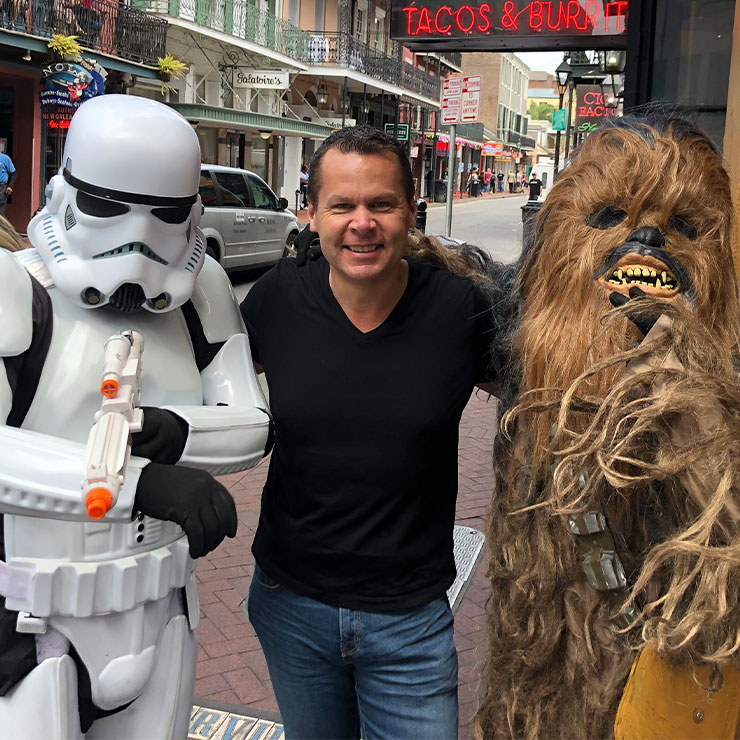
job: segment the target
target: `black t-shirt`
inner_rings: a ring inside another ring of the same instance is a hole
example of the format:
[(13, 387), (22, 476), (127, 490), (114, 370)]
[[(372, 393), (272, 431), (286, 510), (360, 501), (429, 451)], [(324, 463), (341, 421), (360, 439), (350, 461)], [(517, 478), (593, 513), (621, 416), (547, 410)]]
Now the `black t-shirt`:
[(348, 319), (329, 288), (329, 264), (322, 258), (298, 268), (295, 260), (284, 259), (256, 282), (242, 304), (254, 359), (265, 367), (276, 434), (253, 552), (264, 572), (294, 591), (335, 606), (373, 611), (390, 611), (420, 606), (442, 596), (454, 579), (453, 532), (457, 486), (458, 425), (475, 383), (489, 380), (491, 311), (471, 282), (410, 258), (408, 285), (398, 304), (381, 326), (363, 335)]
[(503, 181), (504, 177), (503, 173), (502, 172), (498, 172), (496, 176), (498, 181)]
[(529, 195), (530, 199), (538, 198), (541, 192), (542, 188), (542, 181), (537, 178), (529, 179)]

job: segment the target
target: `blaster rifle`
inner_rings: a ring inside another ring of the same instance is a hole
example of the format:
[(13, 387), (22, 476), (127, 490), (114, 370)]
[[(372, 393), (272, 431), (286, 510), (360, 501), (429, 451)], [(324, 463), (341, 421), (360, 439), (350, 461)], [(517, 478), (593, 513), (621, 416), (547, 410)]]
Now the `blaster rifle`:
[(82, 485), (84, 503), (91, 519), (100, 520), (116, 502), (119, 492), (124, 483), (131, 447), (131, 433), (142, 430), (143, 413), (139, 406), (141, 387), (143, 336), (136, 331), (126, 330), (109, 338), (106, 342), (104, 366), (100, 391), (103, 397), (101, 408), (95, 413), (95, 421), (88, 439), (86, 455), (86, 475)]

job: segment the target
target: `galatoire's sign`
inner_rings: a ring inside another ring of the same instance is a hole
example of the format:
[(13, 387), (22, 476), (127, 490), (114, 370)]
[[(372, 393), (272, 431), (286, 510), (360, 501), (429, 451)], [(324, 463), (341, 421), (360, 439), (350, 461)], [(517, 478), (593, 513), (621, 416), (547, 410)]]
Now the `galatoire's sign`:
[(626, 36), (629, 0), (485, 0), (391, 0), (391, 37), (412, 49), (478, 50), (557, 49), (575, 50), (586, 49), (623, 48), (626, 44)]

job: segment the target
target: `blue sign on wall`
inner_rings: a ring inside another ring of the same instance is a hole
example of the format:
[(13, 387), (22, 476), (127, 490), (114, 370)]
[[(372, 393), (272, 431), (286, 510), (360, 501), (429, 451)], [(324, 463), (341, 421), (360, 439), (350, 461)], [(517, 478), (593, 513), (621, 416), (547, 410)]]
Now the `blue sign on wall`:
[(95, 60), (83, 59), (75, 62), (65, 61), (53, 62), (42, 69), (42, 88), (39, 95), (42, 110), (47, 108), (59, 106), (76, 109), (87, 99), (104, 93), (105, 78), (107, 73)]

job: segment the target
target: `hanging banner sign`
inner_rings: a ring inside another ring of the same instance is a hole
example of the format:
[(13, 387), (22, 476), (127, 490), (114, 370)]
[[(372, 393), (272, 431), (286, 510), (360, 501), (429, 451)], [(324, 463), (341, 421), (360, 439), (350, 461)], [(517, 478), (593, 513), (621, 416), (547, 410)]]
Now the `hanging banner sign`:
[(449, 51), (481, 50), (486, 51), (535, 49), (539, 50), (558, 49), (575, 50), (586, 49), (625, 48), (629, 0), (489, 0), (485, 2), (471, 2), (444, 0), (391, 0), (391, 37), (413, 50), (443, 49)]
[(77, 109), (85, 100), (104, 93), (105, 79), (108, 72), (93, 59), (84, 59), (75, 62), (64, 61), (54, 62), (42, 68), (42, 88), (39, 93), (40, 104), (42, 110), (58, 106)]

